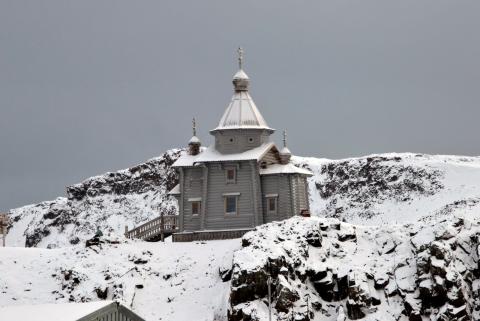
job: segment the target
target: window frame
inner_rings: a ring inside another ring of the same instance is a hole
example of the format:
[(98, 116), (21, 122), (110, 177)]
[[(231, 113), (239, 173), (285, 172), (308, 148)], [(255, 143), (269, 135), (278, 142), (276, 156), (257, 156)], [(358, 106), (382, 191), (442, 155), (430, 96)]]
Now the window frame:
[[(277, 214), (278, 212), (278, 195), (267, 195), (265, 196), (266, 200), (267, 213), (270, 214)], [(271, 210), (270, 205), (271, 205), (270, 202), (272, 199), (274, 202), (275, 209), (273, 210)]]
[[(237, 170), (235, 167), (231, 166), (225, 168), (225, 180), (226, 184), (236, 184), (237, 178)], [(231, 180), (229, 177), (229, 171), (233, 171), (233, 177)]]
[[(238, 200), (239, 202), (239, 193), (234, 193), (230, 194), (225, 194), (223, 195), (224, 199), (224, 215), (227, 216), (234, 216), (238, 215), (239, 211)], [(229, 212), (227, 211), (228, 205), (228, 199), (230, 198), (235, 200), (235, 212)]]
[[(201, 205), (202, 207), (201, 201), (192, 201), (191, 204), (191, 215), (194, 216), (199, 216), (201, 213)], [(197, 204), (197, 211), (199, 212), (195, 213), (194, 212), (194, 204)]]

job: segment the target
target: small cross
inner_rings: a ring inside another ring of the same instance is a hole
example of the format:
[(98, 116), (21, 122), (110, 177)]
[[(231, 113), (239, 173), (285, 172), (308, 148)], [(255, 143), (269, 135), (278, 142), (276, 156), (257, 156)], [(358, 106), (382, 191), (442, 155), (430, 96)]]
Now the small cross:
[(194, 117), (192, 121), (193, 136), (196, 136), (196, 121)]
[(244, 52), (242, 48), (243, 47), (239, 47), (237, 51), (238, 53), (238, 59), (239, 65), (239, 69), (242, 69), (243, 66)]
[(283, 141), (284, 147), (287, 147), (287, 132), (285, 129), (283, 132)]

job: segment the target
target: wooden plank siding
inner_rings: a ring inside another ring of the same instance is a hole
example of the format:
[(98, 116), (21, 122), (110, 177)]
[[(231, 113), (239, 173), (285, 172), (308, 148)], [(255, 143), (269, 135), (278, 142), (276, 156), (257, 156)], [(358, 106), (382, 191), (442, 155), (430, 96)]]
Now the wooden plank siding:
[[(224, 154), (238, 153), (246, 151), (257, 147), (269, 141), (269, 135), (263, 130), (230, 130), (227, 132), (215, 132), (215, 149)], [(229, 141), (233, 138), (233, 142)]]
[(193, 215), (192, 212), (191, 199), (201, 199), (202, 212), (204, 207), (203, 194), (203, 184), (204, 178), (203, 171), (203, 167), (194, 167), (190, 168), (184, 168), (184, 183), (182, 197), (183, 195), (183, 229), (181, 230), (192, 231), (199, 230), (201, 227), (201, 215)]
[(246, 233), (252, 229), (245, 229), (243, 230), (228, 230), (208, 231), (186, 232), (173, 234), (173, 242), (184, 242), (201, 241), (216, 240), (233, 239), (242, 237)]
[[(249, 228), (254, 226), (254, 213), (255, 215), (252, 193), (252, 169), (248, 161), (242, 161), (238, 162), (218, 163), (208, 163), (209, 178), (207, 196), (205, 224), (205, 229), (210, 230)], [(224, 193), (239, 193), (237, 200), (237, 215), (225, 215)], [(236, 179), (234, 183), (227, 183), (225, 173), (225, 167), (236, 167)]]
[[(289, 175), (268, 175), (262, 177), (262, 201), (263, 205), (262, 207), (264, 218), (265, 223), (282, 220), (291, 217), (293, 212), (292, 209), (292, 198), (291, 191), (289, 187)], [(267, 206), (267, 200), (266, 195), (277, 194), (277, 213), (269, 213)]]

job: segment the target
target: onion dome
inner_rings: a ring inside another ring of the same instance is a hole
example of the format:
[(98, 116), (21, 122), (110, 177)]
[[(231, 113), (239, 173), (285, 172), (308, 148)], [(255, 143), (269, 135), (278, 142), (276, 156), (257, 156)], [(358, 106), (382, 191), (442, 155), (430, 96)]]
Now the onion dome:
[(283, 135), (283, 142), (284, 146), (280, 152), (279, 151), (280, 160), (282, 164), (288, 164), (290, 161), (292, 155), (290, 150), (288, 149), (287, 144), (287, 134), (286, 130), (284, 130)]
[(239, 70), (234, 76), (232, 82), (234, 86), (234, 94), (230, 103), (222, 117), (218, 125), (212, 132), (233, 129), (256, 129), (265, 130), (271, 133), (275, 132), (268, 125), (258, 109), (248, 91), (250, 80), (248, 76), (242, 68), (243, 62), (243, 50), (239, 47)]
[(195, 118), (193, 118), (192, 123), (193, 135), (188, 144), (189, 146), (189, 154), (192, 155), (198, 155), (200, 152), (201, 143), (200, 139), (196, 136), (196, 122)]

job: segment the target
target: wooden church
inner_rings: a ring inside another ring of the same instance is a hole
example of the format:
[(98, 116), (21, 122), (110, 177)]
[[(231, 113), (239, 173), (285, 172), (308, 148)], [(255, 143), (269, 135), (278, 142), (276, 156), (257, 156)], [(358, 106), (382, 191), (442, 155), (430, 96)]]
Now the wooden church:
[(193, 136), (189, 142), (188, 151), (173, 164), (179, 175), (179, 184), (169, 193), (177, 198), (179, 206), (178, 233), (174, 233), (174, 241), (190, 241), (198, 239), (213, 239), (238, 237), (258, 225), (307, 213), (309, 208), (307, 177), (312, 175), (310, 171), (297, 167), (291, 163), (291, 153), (286, 144), (286, 136), (284, 132), (284, 146), (280, 151), (269, 137), (275, 132), (265, 121), (249, 93), (250, 79), (242, 69), (243, 53), (239, 48), (239, 70), (233, 77), (234, 94), (217, 127), (210, 131), (215, 140), (214, 144), (206, 148), (202, 148), (200, 140), (196, 135), (195, 123)]

